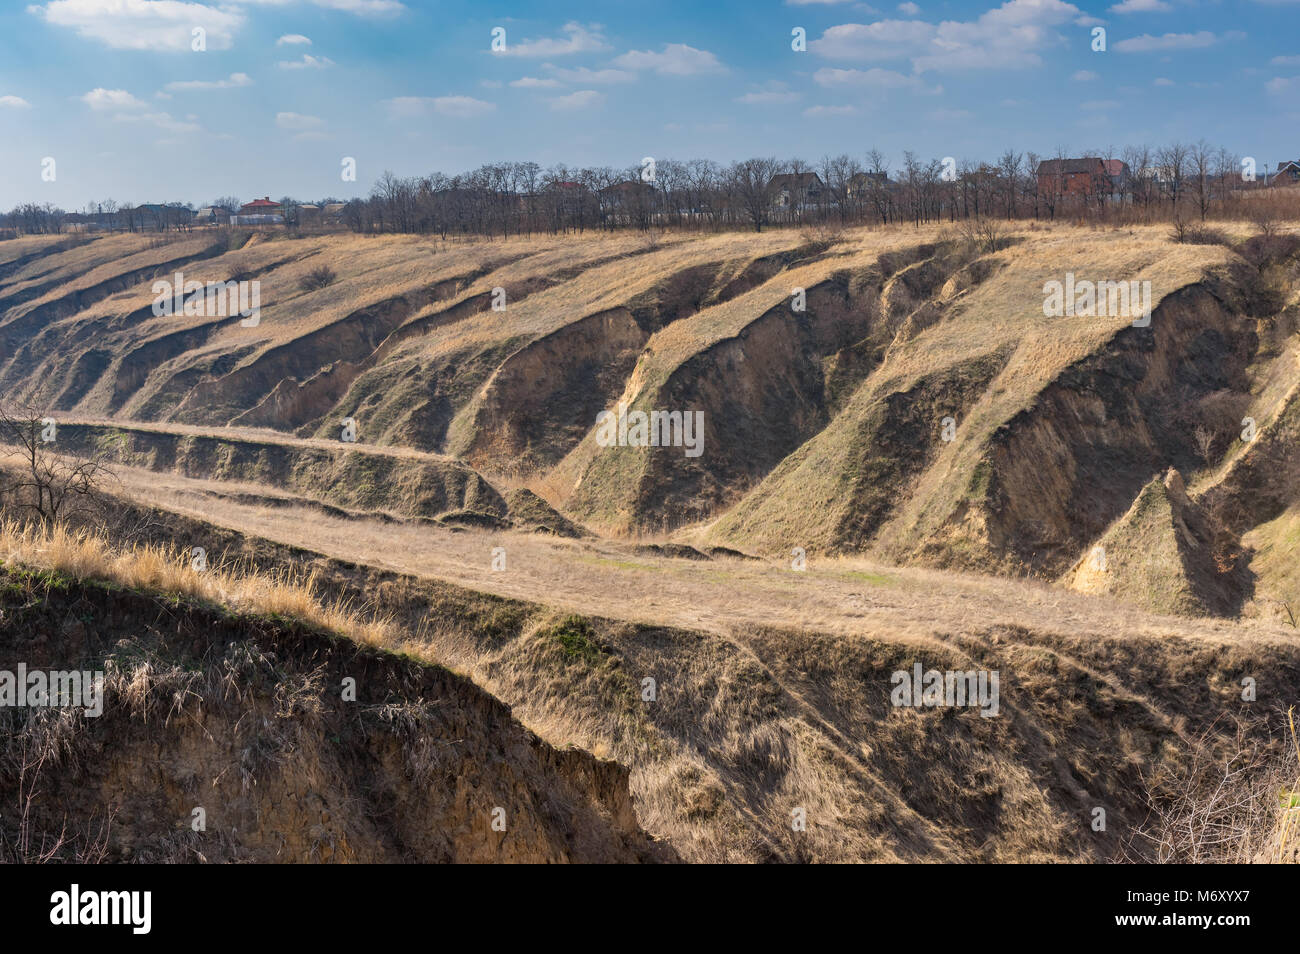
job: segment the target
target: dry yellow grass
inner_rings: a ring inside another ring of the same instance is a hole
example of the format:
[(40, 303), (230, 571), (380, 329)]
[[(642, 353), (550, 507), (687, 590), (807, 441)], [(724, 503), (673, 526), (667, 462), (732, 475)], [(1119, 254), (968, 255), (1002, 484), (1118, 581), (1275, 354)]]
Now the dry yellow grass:
[(316, 627), (343, 634), (366, 644), (383, 645), (392, 641), (393, 628), (387, 620), (355, 610), (352, 606), (325, 601), (315, 576), (288, 571), (266, 572), (233, 563), (218, 563), (196, 571), (190, 552), (146, 544), (118, 550), (100, 534), (58, 526), (49, 528), (6, 521), (0, 524), (0, 561), (15, 565), (50, 570), (77, 580), (95, 579), (115, 582), (128, 587), (186, 596), (227, 606), (236, 611), (293, 618)]
[[(307, 620), (367, 641), (385, 642), (464, 669), (551, 741), (575, 743), (632, 766), (641, 820), (697, 860), (1083, 857), (1091, 849), (1077, 811), (1103, 792), (1134, 809), (1140, 793), (1123, 791), (1136, 765), (1177, 748), (1179, 721), (1227, 707), (1239, 671), (1295, 672), (1293, 632), (1262, 622), (1172, 619), (1045, 584), (890, 566), (863, 557), (816, 558), (800, 573), (785, 559), (689, 561), (653, 556), (617, 541), (578, 541), (326, 516), (310, 501), (257, 487), (122, 469), (122, 489), (136, 500), (234, 530), (248, 541), (272, 540), (359, 565), (347, 569), (316, 558), (326, 577), (269, 575), (231, 564), (195, 575), (184, 552), (152, 548), (115, 552), (77, 535), (0, 533), (0, 549), (28, 562)], [(424, 239), (317, 239), (259, 244), (237, 253), (247, 266), (274, 266), (263, 343), (288, 343), (347, 312), (451, 274), (474, 277), (455, 293), (459, 302), (520, 274), (544, 275), (587, 263), (575, 277), (534, 292), (502, 313), (480, 310), (399, 345), (415, 359), (457, 360), (458, 348), (513, 346), (627, 302), (686, 268), (720, 261), (737, 270), (756, 256), (799, 246), (795, 234), (689, 236), (648, 251), (629, 236), (439, 245)], [(1192, 280), (1225, 253), (1206, 247), (1169, 247), (1161, 229), (1124, 235), (1059, 227), (1035, 235), (1033, 248), (962, 301), (951, 317), (890, 350), (885, 366), (893, 385), (982, 353), (999, 340), (1026, 345), (964, 427), (984, 432), (1025, 406), (1061, 366), (1101, 347), (1126, 321), (1061, 326), (1034, 314), (1043, 283), (1080, 258), (1172, 288)], [(740, 335), (756, 316), (786, 300), (792, 284), (814, 285), (841, 267), (869, 264), (881, 250), (933, 239), (934, 229), (848, 233), (825, 260), (797, 266), (731, 300), (682, 318), (652, 335), (626, 393), (656, 386), (709, 344)], [(921, 656), (958, 667), (1006, 667), (1009, 720), (944, 720), (888, 708), (888, 672)], [(400, 629), (336, 604), (355, 577), (358, 591), (390, 612), (392, 590), (405, 595), (411, 615)], [(330, 290), (301, 294), (296, 284), (317, 253), (348, 264)], [(639, 706), (635, 678), (653, 672), (664, 689), (661, 708)], [(789, 806), (804, 807), (819, 826), (805, 841), (788, 833)], [(465, 429), (497, 377), (488, 376), (456, 414)], [(941, 498), (957, 476), (939, 468), (925, 491)], [(317, 446), (260, 430), (229, 429), (229, 435)], [(493, 571), (490, 551), (500, 544), (509, 552), (506, 571)], [(529, 602), (504, 609), (483, 592)], [(398, 580), (367, 575), (376, 567), (410, 575)], [(200, 434), (205, 429), (165, 424), (148, 427)], [(449, 596), (446, 580), (475, 591)], [(909, 524), (927, 516), (919, 504), (907, 513)]]
[[(1061, 803), (1124, 804), (1128, 821), (1141, 820), (1144, 791), (1132, 775), (1158, 752), (1176, 778), (1181, 719), (1224, 711), (1235, 672), (1284, 671), (1295, 647), (1284, 631), (1264, 625), (1159, 617), (1048, 585), (878, 565), (861, 559), (812, 560), (804, 573), (769, 562), (694, 562), (636, 553), (628, 545), (329, 519), (305, 510), (214, 502), (199, 484), (164, 475), (125, 475), (124, 486), (139, 494), (149, 480), (149, 502), (232, 526), (266, 560), (260, 535), (337, 557), (353, 569), (317, 559), (323, 577), (338, 592), (369, 592), (401, 625), (396, 647), (459, 670), (512, 706), (518, 718), (553, 744), (573, 744), (629, 765), (641, 823), (696, 861), (787, 860), (1043, 860), (1075, 857), (1090, 828)], [(887, 673), (916, 659), (948, 660), (938, 668), (1000, 667), (1009, 719), (943, 719), (889, 709)], [(806, 840), (791, 833), (787, 817), (793, 804), (817, 821)], [(661, 695), (658, 705), (640, 705), (638, 680), (647, 673), (657, 678)], [(1066, 762), (1081, 788), (1066, 798), (1056, 789)], [(491, 547), (507, 547), (507, 571), (490, 570)], [(412, 574), (406, 579), (370, 575), (355, 564)], [(506, 607), (480, 594), (485, 591), (530, 601)], [(472, 588), (456, 592), (421, 577), (452, 580)], [(567, 628), (578, 649), (567, 653), (556, 633)], [(973, 811), (995, 792), (999, 813)], [(1126, 830), (1111, 814), (1117, 838)]]
[[(1176, 634), (1231, 641), (1288, 638), (1295, 631), (1276, 622), (1163, 617), (1112, 599), (1073, 592), (1060, 585), (914, 567), (893, 567), (865, 557), (810, 558), (805, 572), (792, 571), (790, 559), (751, 561), (720, 559), (704, 563), (637, 552), (629, 542), (572, 540), (512, 531), (459, 531), (420, 524), (337, 518), (302, 506), (299, 499), (255, 485), (196, 479), (126, 467), (117, 469), (123, 493), (142, 504), (161, 507), (255, 537), (259, 536), (341, 559), (452, 582), (484, 592), (541, 603), (561, 609), (647, 623), (727, 633), (755, 625), (778, 625), (851, 635), (923, 639), (962, 627), (974, 618), (990, 625), (1026, 626), (1045, 630), (1127, 635), (1157, 639)], [(491, 549), (499, 544), (507, 549), (507, 571), (491, 570)], [(268, 506), (230, 498), (240, 493), (266, 497)]]

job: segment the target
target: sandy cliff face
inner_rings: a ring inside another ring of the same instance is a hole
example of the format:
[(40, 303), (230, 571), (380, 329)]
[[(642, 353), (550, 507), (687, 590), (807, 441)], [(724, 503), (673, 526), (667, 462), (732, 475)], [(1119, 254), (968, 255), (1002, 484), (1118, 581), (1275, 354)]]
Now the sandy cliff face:
[(120, 861), (389, 862), (613, 862), (673, 860), (673, 851), (648, 839), (637, 824), (624, 767), (575, 749), (556, 750), (519, 724), (506, 705), (452, 672), (281, 621), (235, 616), (173, 599), (2, 568), (0, 572), (0, 667), (103, 670), (107, 675), (103, 715), (93, 719), (73, 709), (5, 709), (0, 788), (5, 850), (15, 852), (25, 829), (29, 854), (67, 832), (59, 858)]
[[(982, 247), (940, 230), (857, 231), (817, 244), (789, 234), (689, 236), (656, 245), (628, 237), (449, 243), (403, 238), (308, 238), (231, 247), (193, 239), (151, 247), (130, 236), (113, 236), (0, 262), (0, 385), (67, 422), (188, 422), (205, 432), (183, 442), (131, 435), (149, 465), (261, 481), (341, 507), (428, 518), (469, 510), (490, 521), (509, 521), (505, 491), (524, 485), (575, 522), (615, 535), (666, 534), (754, 554), (868, 554), (888, 561), (1056, 579), (1084, 556), (1152, 479), (1174, 466), (1206, 500), (1206, 515), (1240, 537), (1297, 503), (1270, 475), (1293, 466), (1294, 361), (1300, 245), (1284, 237), (1211, 246), (1177, 245), (1159, 228), (1113, 231), (1045, 228), (1008, 235), (997, 247)], [(235, 318), (153, 316), (147, 282), (182, 268), (197, 279), (242, 277), (263, 283), (262, 323), (248, 330)], [(1149, 284), (1153, 315), (1137, 328), (1129, 315), (1046, 316), (1044, 287), (1066, 276)], [(634, 413), (698, 415), (704, 430), (698, 455), (680, 446), (602, 446), (597, 415), (624, 405)], [(355, 419), (362, 443), (442, 455), (437, 462), (380, 458), (361, 446), (344, 451), (243, 441), (229, 427), (257, 426), (297, 438), (336, 442), (343, 419)], [(303, 286), (306, 273), (325, 262), (338, 274), (324, 289)], [(1236, 437), (1249, 411), (1261, 437), (1248, 450)]]

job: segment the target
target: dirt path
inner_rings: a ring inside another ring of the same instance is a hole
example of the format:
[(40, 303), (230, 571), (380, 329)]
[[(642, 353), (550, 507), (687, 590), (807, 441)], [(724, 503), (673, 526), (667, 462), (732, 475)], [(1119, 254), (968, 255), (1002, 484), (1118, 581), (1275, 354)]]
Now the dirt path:
[[(1043, 583), (919, 569), (888, 567), (855, 558), (809, 560), (806, 571), (794, 571), (789, 563), (725, 558), (702, 561), (639, 552), (634, 544), (608, 541), (577, 541), (513, 531), (463, 530), (369, 518), (349, 519), (322, 514), (306, 501), (255, 485), (192, 479), (122, 466), (122, 491), (140, 503), (159, 506), (238, 531), (343, 559), (456, 583), (470, 588), (578, 612), (721, 633), (760, 624), (881, 637), (926, 639), (1006, 624), (1062, 633), (1136, 636), (1197, 635), (1223, 640), (1295, 636), (1291, 630), (1254, 621), (1196, 620), (1151, 615), (1108, 599), (1087, 596)], [(495, 547), (505, 548), (505, 570), (492, 569)]]

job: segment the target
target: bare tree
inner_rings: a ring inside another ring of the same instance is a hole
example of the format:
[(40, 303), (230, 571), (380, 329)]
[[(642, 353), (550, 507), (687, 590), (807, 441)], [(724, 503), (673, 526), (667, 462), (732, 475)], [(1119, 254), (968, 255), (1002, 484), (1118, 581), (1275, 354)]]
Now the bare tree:
[(1205, 222), (1210, 206), (1212, 193), (1211, 182), (1214, 169), (1215, 152), (1203, 139), (1190, 149), (1191, 170), (1194, 177), (1194, 189), (1201, 221)]
[(1189, 148), (1178, 141), (1159, 150), (1157, 156), (1160, 178), (1166, 193), (1170, 198), (1172, 212), (1176, 215), (1178, 202), (1183, 192), (1188, 168)]
[(72, 453), (56, 453), (57, 427), (50, 418), (44, 418), (30, 406), (15, 411), (0, 405), (0, 445), (8, 445), (16, 449), (20, 462), (15, 474), (0, 473), (0, 495), (8, 507), (34, 516), (47, 526), (100, 511), (104, 502), (103, 485), (112, 475), (101, 459)]
[(728, 170), (728, 177), (745, 215), (756, 232), (760, 232), (769, 219), (770, 205), (769, 185), (780, 167), (777, 159), (770, 157), (752, 159), (734, 163)]
[(1009, 148), (1000, 158), (998, 162), (998, 172), (1000, 179), (1000, 184), (1004, 195), (1007, 220), (1014, 218), (1018, 179), (1021, 174), (1023, 155)]

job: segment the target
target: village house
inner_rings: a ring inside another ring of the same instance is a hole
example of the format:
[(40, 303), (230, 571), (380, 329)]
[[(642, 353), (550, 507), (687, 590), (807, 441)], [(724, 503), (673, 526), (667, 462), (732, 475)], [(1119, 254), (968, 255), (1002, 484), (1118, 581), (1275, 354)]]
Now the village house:
[(281, 204), (273, 201), (268, 196), (242, 205), (237, 215), (231, 216), (231, 223), (237, 225), (278, 225), (284, 222), (283, 208)]
[(1279, 163), (1276, 171), (1269, 182), (1273, 185), (1286, 185), (1300, 183), (1300, 161), (1288, 160)]
[(771, 205), (779, 210), (818, 204), (824, 189), (822, 181), (816, 172), (784, 173), (773, 176), (768, 186)]
[(881, 172), (861, 172), (853, 175), (846, 185), (846, 194), (849, 199), (858, 198), (870, 194), (874, 189), (888, 187), (889, 181), (887, 173)]
[(1037, 188), (1039, 195), (1088, 197), (1109, 194), (1113, 191), (1111, 170), (1103, 160), (1097, 157), (1053, 159), (1041, 161), (1036, 171)]
[(195, 214), (194, 223), (200, 225), (219, 225), (229, 222), (230, 214), (228, 210), (219, 206), (206, 206), (198, 209)]
[(600, 190), (600, 195), (607, 206), (617, 208), (628, 206), (636, 207), (646, 205), (654, 192), (654, 188), (647, 183), (633, 180), (627, 180), (615, 183)]
[(1107, 159), (1102, 162), (1110, 181), (1110, 191), (1113, 196), (1123, 196), (1128, 190), (1131, 179), (1131, 170), (1127, 163), (1118, 159)]
[(179, 205), (170, 205), (155, 203), (148, 203), (126, 208), (119, 211), (119, 218), (124, 220), (129, 231), (162, 231), (187, 228), (193, 223), (193, 213), (189, 208)]

